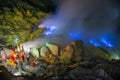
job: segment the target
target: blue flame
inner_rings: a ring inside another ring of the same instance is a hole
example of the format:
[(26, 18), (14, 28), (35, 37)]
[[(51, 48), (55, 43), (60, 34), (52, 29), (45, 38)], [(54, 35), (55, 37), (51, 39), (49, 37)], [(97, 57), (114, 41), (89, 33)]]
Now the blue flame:
[(100, 38), (102, 39), (98, 40), (91, 39), (89, 42), (95, 46), (100, 47), (106, 47), (113, 48), (114, 46), (115, 45), (111, 42), (109, 42), (111, 41), (106, 38)]
[(115, 46), (111, 43), (113, 42), (111, 42), (107, 39), (105, 38), (101, 38), (102, 43), (104, 43), (106, 47), (114, 48), (113, 47)]
[(55, 31), (56, 27), (54, 26), (49, 26), (45, 27), (48, 29), (43, 33), (47, 36), (52, 35), (52, 33)]
[(94, 40), (90, 40), (89, 42), (95, 46), (100, 47), (102, 46), (98, 43), (98, 42)]
[[(115, 47), (111, 40), (113, 40), (109, 38), (111, 37), (107, 36), (103, 36), (105, 37), (102, 37), (99, 39), (98, 40), (94, 39), (94, 38), (89, 40), (89, 44), (90, 43), (95, 46), (100, 47), (107, 47), (111, 48)], [(72, 32), (68, 34), (71, 40), (73, 41), (78, 40), (82, 40), (82, 37), (80, 35), (82, 34), (79, 32)], [(43, 33), (47, 36), (49, 36), (53, 34), (53, 33), (56, 29), (56, 27), (54, 26), (46, 26), (47, 30)]]

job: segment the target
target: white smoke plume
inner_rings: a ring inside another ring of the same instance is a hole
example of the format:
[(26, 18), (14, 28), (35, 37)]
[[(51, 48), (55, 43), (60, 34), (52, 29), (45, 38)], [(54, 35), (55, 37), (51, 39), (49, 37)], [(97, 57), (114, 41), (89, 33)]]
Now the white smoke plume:
[[(56, 30), (51, 34), (54, 35), (50, 38), (46, 37), (38, 39), (39, 40), (34, 41), (26, 43), (24, 44), (27, 44), (29, 46), (29, 43), (31, 44), (30, 45), (34, 45), (35, 48), (36, 44), (42, 45), (46, 43), (47, 42), (49, 42), (61, 44), (60, 41), (62, 42), (63, 39), (59, 37), (63, 36), (67, 36), (67, 38), (69, 34), (73, 32), (74, 33), (78, 33), (78, 36), (81, 36), (82, 41), (83, 40), (87, 40), (91, 38), (96, 38), (96, 39), (102, 36), (103, 35), (107, 34), (108, 35), (113, 34), (117, 28), (118, 24), (119, 26), (120, 10), (119, 6), (116, 1), (117, 0), (61, 0), (59, 5), (61, 5), (56, 9), (58, 9), (55, 14), (50, 18), (49, 18), (42, 23), (39, 27), (54, 26), (56, 27)], [(70, 41), (68, 37), (65, 42), (69, 41), (67, 42), (69, 43)]]
[(117, 21), (120, 15), (120, 10), (117, 4), (114, 0), (62, 0), (62, 1), (59, 8), (58, 9), (57, 14), (53, 16), (54, 17), (43, 22), (44, 25), (53, 25), (57, 27), (55, 34), (65, 34), (74, 30), (75, 32), (76, 30), (84, 34), (83, 36), (87, 36), (94, 37), (100, 35), (105, 32), (110, 31), (115, 29), (119, 23), (118, 21)]

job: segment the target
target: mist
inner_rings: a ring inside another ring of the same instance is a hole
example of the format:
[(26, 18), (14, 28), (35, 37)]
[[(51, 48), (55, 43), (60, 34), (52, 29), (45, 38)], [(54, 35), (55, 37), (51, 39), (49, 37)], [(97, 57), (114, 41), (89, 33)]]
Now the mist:
[[(61, 45), (61, 42), (65, 42), (63, 40), (64, 38), (66, 39), (65, 44), (66, 42), (66, 45), (71, 42), (75, 40), (83, 40), (84, 42), (88, 42), (91, 40), (95, 40), (99, 42), (101, 39), (102, 38), (106, 37), (108, 41), (111, 41), (109, 44), (113, 42), (116, 46), (120, 46), (118, 45), (119, 43), (117, 42), (117, 43), (114, 41), (119, 41), (120, 40), (119, 36), (115, 36), (116, 34), (116, 30), (118, 29), (120, 17), (120, 10), (119, 5), (116, 0), (63, 0), (59, 1), (59, 6), (58, 6), (56, 11), (52, 16), (47, 19), (43, 21), (43, 23), (38, 26), (41, 28), (47, 28), (53, 26), (55, 26), (55, 30), (51, 32), (51, 34), (50, 35), (46, 35), (42, 38), (38, 39), (34, 41), (31, 41), (30, 43), (34, 43), (35, 46), (39, 44), (40, 45), (42, 45), (46, 43), (47, 42), (49, 42)], [(65, 37), (63, 38), (60, 37), (63, 36)], [(27, 44), (29, 44), (29, 42), (26, 43)]]
[[(116, 26), (120, 23), (116, 21), (119, 17), (120, 13), (119, 8), (116, 4), (118, 4), (114, 2), (116, 1), (104, 0), (106, 1), (102, 0), (62, 0), (61, 4), (60, 2), (60, 7), (58, 7), (58, 9), (56, 13), (52, 18), (47, 20), (42, 23), (45, 25), (53, 25), (57, 27), (56, 33), (54, 34), (61, 34), (64, 32), (62, 31), (69, 33), (67, 32), (73, 31), (73, 28), (75, 32), (76, 28), (78, 30), (80, 30), (80, 32), (84, 32), (85, 33), (87, 32), (91, 34), (92, 36), (93, 34), (94, 33), (90, 33), (94, 31), (96, 33), (100, 33), (101, 31), (103, 32), (115, 29), (115, 25)], [(62, 32), (62, 33), (60, 32), (61, 30)]]

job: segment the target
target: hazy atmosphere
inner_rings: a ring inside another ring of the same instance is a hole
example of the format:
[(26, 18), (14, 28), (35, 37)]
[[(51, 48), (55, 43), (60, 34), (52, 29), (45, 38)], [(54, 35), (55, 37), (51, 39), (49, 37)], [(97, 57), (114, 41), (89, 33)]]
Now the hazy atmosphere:
[(0, 0), (0, 80), (118, 80), (120, 77), (120, 19), (120, 0)]

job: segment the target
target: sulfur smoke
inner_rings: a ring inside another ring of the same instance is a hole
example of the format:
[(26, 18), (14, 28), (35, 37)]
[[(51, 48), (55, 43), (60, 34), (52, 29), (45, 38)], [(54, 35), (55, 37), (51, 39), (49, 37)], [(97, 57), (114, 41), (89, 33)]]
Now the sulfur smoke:
[(113, 32), (117, 27), (119, 25), (119, 21), (117, 21), (120, 15), (119, 7), (118, 6), (115, 0), (62, 0), (60, 4), (60, 7), (58, 7), (58, 10), (55, 15), (51, 18), (43, 22), (43, 25), (47, 26), (48, 25), (53, 25), (57, 27), (57, 29), (53, 35), (64, 34), (66, 34), (72, 32), (81, 32), (82, 34), (81, 36), (93, 37), (110, 32), (111, 31)]
[[(86, 41), (86, 42), (90, 40), (91, 39), (99, 40), (102, 36), (113, 37), (116, 35), (116, 31), (118, 28), (120, 20), (120, 10), (119, 5), (117, 2), (117, 0), (61, 0), (60, 2), (59, 0), (59, 5), (56, 11), (53, 15), (53, 16), (49, 18), (44, 21), (43, 22), (43, 23), (38, 26), (44, 28), (42, 27), (50, 26), (48, 27), (54, 26), (56, 27), (54, 31), (52, 33), (50, 37), (46, 36), (42, 37), (44, 38), (37, 39), (37, 40), (25, 43), (24, 45), (28, 45), (30, 47), (34, 47), (39, 45), (43, 45), (47, 42), (56, 43), (54, 44), (58, 44), (67, 43), (63, 45), (65, 45), (69, 44), (71, 41), (79, 39)], [(113, 41), (117, 40), (116, 41), (120, 39), (120, 38), (117, 38)]]

